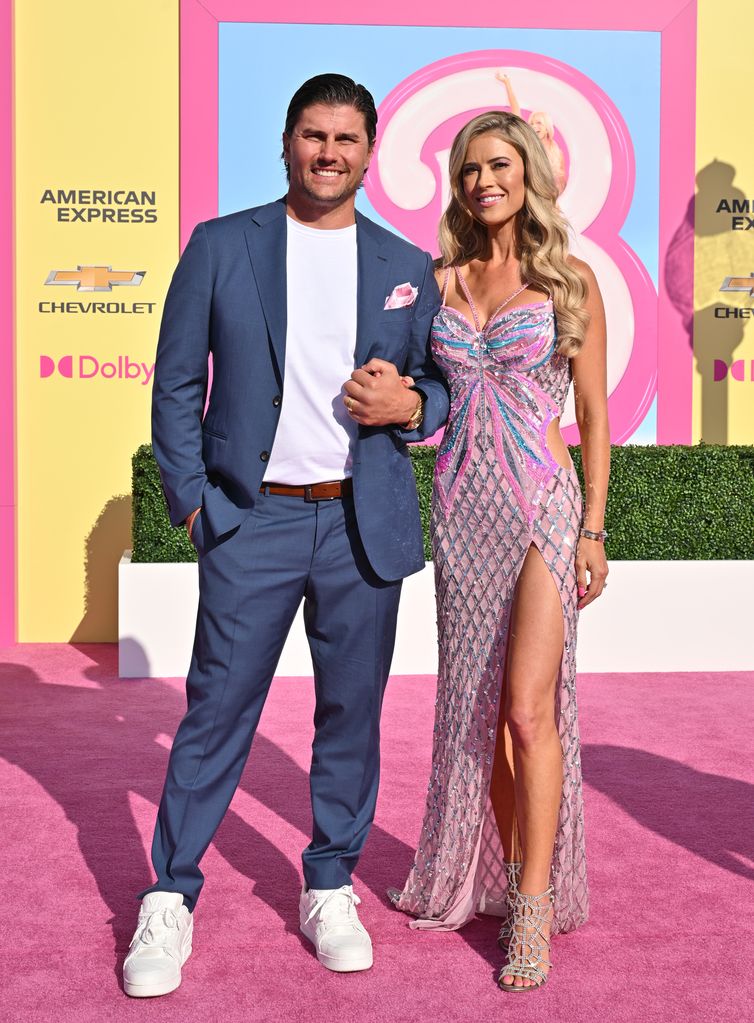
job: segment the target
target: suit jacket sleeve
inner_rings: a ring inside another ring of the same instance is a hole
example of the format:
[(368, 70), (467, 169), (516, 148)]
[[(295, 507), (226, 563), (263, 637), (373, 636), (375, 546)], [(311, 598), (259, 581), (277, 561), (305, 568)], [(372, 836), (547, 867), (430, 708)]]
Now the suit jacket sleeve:
[(207, 476), (202, 454), (202, 419), (208, 385), (209, 328), (212, 290), (211, 262), (206, 227), (200, 223), (194, 230), (175, 271), (166, 299), (159, 337), (154, 375), (152, 402), (152, 429), (153, 445), (172, 524), (180, 525), (194, 509), (200, 507)]
[(434, 275), (431, 257), (425, 253), (426, 264), (423, 281), (416, 300), (409, 347), (402, 374), (413, 377), (414, 385), (425, 395), (424, 418), (420, 428), (411, 431), (400, 429), (402, 439), (409, 442), (423, 440), (431, 436), (446, 422), (449, 411), (449, 393), (445, 378), (433, 360), (431, 352), (431, 329), (433, 320), (441, 305), (441, 297)]

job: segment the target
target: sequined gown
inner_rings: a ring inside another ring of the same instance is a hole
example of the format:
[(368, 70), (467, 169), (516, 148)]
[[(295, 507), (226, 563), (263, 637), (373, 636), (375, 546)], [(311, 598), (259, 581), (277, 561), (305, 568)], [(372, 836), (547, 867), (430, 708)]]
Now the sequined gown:
[(575, 470), (559, 466), (545, 444), (548, 424), (562, 413), (571, 378), (569, 359), (556, 352), (554, 309), (550, 300), (497, 310), (483, 328), (460, 272), (458, 276), (476, 323), (444, 304), (433, 322), (433, 355), (448, 379), (451, 392), (450, 416), (437, 459), (433, 494), (432, 529), (438, 615), (439, 667), (432, 765), (424, 820), (414, 865), (395, 905), (416, 917), (414, 928), (458, 929), (477, 912), (503, 913), (506, 883), (503, 852), (489, 796), (512, 598), (524, 559), (532, 543), (540, 552), (561, 595), (565, 646), (556, 688), (555, 714), (562, 746), (564, 779), (552, 869), (555, 898), (553, 932), (573, 930), (588, 917), (580, 754), (575, 685), (577, 594), (575, 550), (581, 518), (581, 491)]

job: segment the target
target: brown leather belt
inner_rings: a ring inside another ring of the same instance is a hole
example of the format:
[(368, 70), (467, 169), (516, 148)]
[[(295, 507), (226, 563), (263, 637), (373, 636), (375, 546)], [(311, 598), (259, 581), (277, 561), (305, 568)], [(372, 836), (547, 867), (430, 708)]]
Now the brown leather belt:
[(297, 486), (275, 483), (264, 483), (260, 488), (260, 493), (282, 496), (302, 497), (306, 502), (326, 501), (335, 500), (352, 494), (352, 480), (348, 478), (343, 480), (323, 482), (304, 486)]

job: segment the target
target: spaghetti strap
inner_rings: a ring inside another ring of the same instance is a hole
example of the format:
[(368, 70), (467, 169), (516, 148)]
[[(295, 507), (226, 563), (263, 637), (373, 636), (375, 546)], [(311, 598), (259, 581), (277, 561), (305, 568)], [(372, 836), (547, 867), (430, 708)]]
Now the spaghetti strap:
[(472, 313), (475, 327), (478, 333), (480, 333), (481, 329), (475, 305), (472, 298), (470, 291), (462, 275), (458, 266), (454, 266), (456, 276), (458, 281)]
[(527, 289), (528, 284), (524, 283), (523, 285), (501, 303), (494, 311), (486, 322), (491, 323), (500, 312), (521, 293)]
[(521, 293), (527, 289), (529, 284), (525, 283), (500, 303), (489, 317), (483, 327), (480, 323), (474, 302), (467, 284), (460, 272), (460, 269), (457, 265), (454, 269), (462, 291), (472, 312), (475, 327), (478, 333), (482, 333), (495, 319), (502, 310)]

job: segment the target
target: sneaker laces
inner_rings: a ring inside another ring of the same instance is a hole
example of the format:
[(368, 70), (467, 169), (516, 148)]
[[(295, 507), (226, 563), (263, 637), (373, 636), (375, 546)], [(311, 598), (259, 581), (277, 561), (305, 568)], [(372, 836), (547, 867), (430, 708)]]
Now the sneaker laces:
[(134, 939), (148, 946), (158, 946), (170, 951), (169, 945), (173, 943), (177, 935), (171, 932), (177, 932), (179, 926), (178, 915), (171, 909), (167, 907), (150, 912), (139, 925)]
[(360, 925), (355, 909), (361, 902), (360, 898), (354, 893), (351, 886), (343, 886), (318, 895), (305, 921), (307, 925), (317, 916), (330, 926), (346, 926), (350, 925), (356, 927)]

